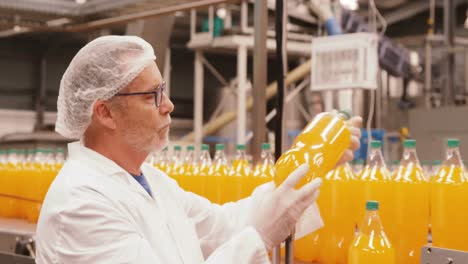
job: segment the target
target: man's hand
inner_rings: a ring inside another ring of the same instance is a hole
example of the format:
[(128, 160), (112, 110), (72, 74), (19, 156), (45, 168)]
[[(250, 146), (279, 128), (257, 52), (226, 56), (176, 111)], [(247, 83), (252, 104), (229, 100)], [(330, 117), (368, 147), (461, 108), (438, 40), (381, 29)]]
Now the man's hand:
[(348, 120), (347, 124), (351, 133), (351, 142), (349, 148), (346, 150), (337, 164), (337, 166), (341, 165), (354, 159), (354, 152), (360, 148), (361, 129), (362, 123), (363, 122), (361, 117), (357, 116), (355, 116)]

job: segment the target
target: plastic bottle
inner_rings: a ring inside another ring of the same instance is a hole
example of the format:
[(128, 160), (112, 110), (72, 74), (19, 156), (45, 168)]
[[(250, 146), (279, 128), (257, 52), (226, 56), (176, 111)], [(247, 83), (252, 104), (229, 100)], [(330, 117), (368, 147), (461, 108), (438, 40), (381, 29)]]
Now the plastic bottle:
[(378, 214), (379, 204), (377, 201), (368, 201), (366, 204), (366, 209), (367, 211), (358, 233), (355, 237), (349, 249), (349, 257), (348, 264), (393, 264), (397, 263), (395, 259), (395, 253), (393, 248), (385, 233)]
[(398, 169), (400, 165), (400, 161), (398, 160), (394, 160), (391, 162), (391, 166), (390, 164), (389, 170), (391, 174), (395, 173)]
[(56, 174), (55, 155), (54, 150), (50, 149), (46, 149), (45, 152), (45, 156), (44, 175), (43, 184), (41, 198), (40, 200), (43, 201), (48, 190), (50, 186), (55, 178)]
[(438, 173), (442, 165), (442, 161), (440, 160), (436, 160), (432, 162), (432, 167), (431, 172), (429, 176), (429, 182), (432, 178), (432, 177), (436, 176)]
[[(386, 166), (381, 150), (382, 146), (380, 141), (374, 139), (371, 143), (371, 148), (368, 157), (367, 164), (360, 175), (356, 180), (356, 204), (365, 204), (366, 201), (371, 200), (379, 201), (381, 209), (380, 208), (380, 213), (383, 226), (387, 229), (387, 226), (392, 224), (390, 221), (392, 212), (391, 207), (393, 203), (391, 185), (391, 175)], [(365, 213), (364, 208), (357, 208), (357, 217), (355, 220), (357, 225), (359, 225), (359, 219), (363, 218)]]
[(271, 151), (271, 145), (268, 143), (263, 143), (261, 146), (262, 151), (261, 154), (261, 160), (255, 167), (250, 176), (246, 181), (247, 183), (242, 186), (246, 186), (243, 191), (243, 197), (247, 197), (251, 195), (254, 189), (260, 185), (271, 181), (274, 179), (275, 171), (275, 161), (273, 155)]
[(238, 144), (236, 147), (236, 156), (232, 163), (232, 166), (229, 172), (227, 177), (222, 181), (223, 185), (222, 189), (226, 199), (223, 199), (223, 202), (233, 202), (243, 198), (243, 186), (248, 187), (248, 184), (243, 184), (248, 180), (251, 169), (245, 150), (246, 146), (242, 144)]
[(32, 172), (29, 178), (31, 200), (28, 203), (28, 207), (26, 213), (26, 219), (30, 222), (36, 223), (38, 218), (44, 196), (44, 190), (46, 182), (47, 174), (47, 165), (46, 154), (47, 150), (41, 148), (37, 148), (34, 156)]
[(207, 190), (208, 186), (207, 185), (207, 181), (210, 171), (210, 169), (212, 165), (212, 160), (209, 151), (209, 145), (205, 144), (204, 143), (201, 147), (201, 151), (198, 163), (194, 171), (194, 175), (198, 176), (197, 177), (196, 183), (194, 189), (195, 187), (195, 193), (196, 193), (205, 197), (208, 198)]
[(191, 146), (187, 146), (186, 150), (187, 150), (181, 166), (180, 166), (178, 174), (180, 178), (180, 185), (184, 190), (188, 191), (193, 192), (194, 186), (193, 171), (195, 164), (195, 154), (194, 152), (195, 148), (192, 144)]
[(156, 154), (156, 159), (155, 157), (154, 162), (153, 166), (167, 174), (168, 168), (168, 147), (165, 147), (161, 152), (157, 153)]
[(396, 258), (397, 263), (420, 264), (421, 248), (428, 243), (427, 239), (429, 222), (429, 186), (418, 158), (416, 151), (416, 140), (404, 140), (404, 150), (400, 164), (392, 179), (393, 185), (392, 189), (394, 199), (392, 208), (393, 210), (391, 223), (386, 230), (395, 250)]
[(424, 175), (424, 176), (427, 182), (429, 180), (431, 176), (432, 170), (431, 162), (426, 160), (422, 162), (422, 167)]
[(216, 150), (213, 164), (211, 167), (207, 177), (206, 186), (206, 194), (208, 199), (214, 203), (222, 204), (223, 200), (222, 193), (223, 195), (222, 185), (222, 181), (227, 175), (229, 170), (227, 160), (224, 151), (224, 144), (216, 144)]
[(354, 175), (360, 175), (364, 167), (365, 161), (362, 159), (358, 159), (354, 161), (353, 171)]
[(310, 167), (308, 174), (300, 181), (296, 187), (299, 188), (316, 177), (321, 177), (327, 174), (336, 164), (344, 152), (349, 146), (351, 138), (350, 131), (345, 122), (350, 117), (349, 113), (343, 111), (335, 112), (319, 113), (304, 129), (297, 137), (293, 143), (292, 147), (279, 158), (275, 166), (276, 173), (275, 180), (276, 185), (279, 186), (285, 179), (289, 175), (299, 166), (304, 163), (308, 163)]
[(317, 202), (320, 209), (322, 207), (321, 214), (325, 225), (321, 230), (319, 243), (320, 247), (320, 262), (323, 264), (347, 264), (348, 250), (353, 239), (355, 227), (355, 208), (356, 202), (353, 198), (355, 193), (354, 184), (355, 178), (349, 164), (344, 164), (329, 172), (324, 178), (320, 191), (320, 195)]
[(17, 216), (18, 199), (13, 198), (16, 191), (16, 179), (18, 171), (17, 170), (20, 165), (20, 162), (18, 154), (18, 150), (14, 149), (10, 149), (7, 153), (8, 154), (7, 159), (7, 163), (4, 177), (4, 195), (6, 195), (3, 200), (4, 200), (4, 217), (13, 218)]
[(446, 160), (443, 163), (438, 174), (431, 179), (431, 213), (432, 235), (432, 246), (457, 250), (468, 251), (468, 227), (467, 223), (468, 213), (468, 203), (466, 199), (468, 191), (468, 182), (465, 174), (465, 170), (459, 150), (459, 140), (455, 139), (448, 139), (447, 144)]
[(9, 202), (9, 197), (5, 196), (7, 192), (6, 185), (7, 175), (6, 177), (7, 171), (7, 158), (8, 152), (5, 150), (0, 150), (0, 217), (6, 217), (8, 213), (7, 212), (7, 208), (9, 208), (8, 204)]
[(182, 150), (181, 146), (177, 145), (175, 146), (174, 147), (174, 151), (172, 154), (172, 156), (167, 172), (173, 179), (177, 181), (179, 185), (181, 184), (181, 180), (180, 178), (179, 171), (182, 165), (183, 159), (182, 154)]

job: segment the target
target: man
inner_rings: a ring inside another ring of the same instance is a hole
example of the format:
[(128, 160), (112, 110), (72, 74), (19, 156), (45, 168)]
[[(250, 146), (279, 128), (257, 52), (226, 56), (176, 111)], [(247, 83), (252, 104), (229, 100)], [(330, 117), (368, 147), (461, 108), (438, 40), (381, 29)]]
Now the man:
[[(49, 189), (43, 205), (37, 228), (37, 263), (245, 263), (269, 263), (267, 250), (277, 245), (288, 236), (295, 227), (303, 235), (319, 227), (321, 223), (314, 203), (318, 195), (319, 178), (298, 190), (293, 188), (308, 170), (308, 165), (302, 165), (279, 187), (274, 189), (272, 184), (263, 186), (250, 197), (237, 202), (220, 205), (211, 204), (208, 200), (183, 190), (171, 179), (163, 173), (142, 163), (150, 152), (161, 150), (168, 142), (168, 133), (174, 106), (164, 92), (165, 84), (157, 67), (152, 47), (141, 38), (126, 36), (104, 36), (91, 42), (79, 51), (70, 64), (61, 81), (58, 103), (58, 114), (56, 129), (62, 135), (81, 140), (69, 145), (69, 158)], [(344, 160), (352, 158), (352, 150), (358, 147), (359, 129), (351, 128), (355, 135), (351, 149), (347, 151)]]

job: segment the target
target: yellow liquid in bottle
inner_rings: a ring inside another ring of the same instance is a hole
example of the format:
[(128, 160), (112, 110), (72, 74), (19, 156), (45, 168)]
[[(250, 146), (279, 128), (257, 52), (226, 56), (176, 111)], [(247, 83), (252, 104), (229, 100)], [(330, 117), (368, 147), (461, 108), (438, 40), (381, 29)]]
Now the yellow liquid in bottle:
[(384, 228), (387, 230), (392, 224), (391, 220), (393, 199), (392, 196), (393, 193), (392, 188), (390, 172), (384, 167), (366, 165), (361, 175), (356, 178), (355, 188), (356, 210), (357, 214), (355, 220), (357, 225), (359, 225), (362, 218), (364, 218), (365, 212), (364, 206), (367, 200), (374, 200), (379, 202), (380, 206), (379, 214)]
[(354, 200), (355, 194), (354, 183), (355, 179), (351, 168), (348, 164), (344, 164), (330, 172), (324, 178), (320, 191), (320, 195), (317, 202), (320, 209), (322, 207), (321, 215), (325, 225), (321, 230), (319, 245), (320, 245), (320, 263), (346, 264), (349, 246), (353, 239), (355, 227), (356, 201)]
[(429, 186), (425, 178), (422, 168), (412, 163), (407, 166), (399, 166), (392, 180), (393, 190), (393, 208), (391, 224), (386, 226), (386, 232), (395, 250), (396, 258), (397, 263), (411, 263), (418, 264), (421, 262), (420, 258), (421, 248), (428, 243), (427, 239), (429, 220)]
[(349, 264), (395, 264), (395, 254), (394, 250), (389, 243), (387, 238), (377, 237), (371, 237), (367, 235), (361, 234), (354, 239), (352, 246), (349, 251)]
[(431, 179), (431, 214), (432, 236), (432, 244), (436, 247), (447, 248), (457, 250), (468, 251), (468, 227), (467, 223), (468, 215), (468, 204), (467, 200), (468, 188), (468, 183), (465, 177), (463, 168), (453, 165), (449, 167), (445, 166), (441, 167), (438, 174)]
[(308, 174), (300, 181), (296, 187), (299, 188), (316, 177), (321, 177), (327, 174), (336, 164), (344, 152), (348, 147), (350, 143), (350, 132), (346, 125), (345, 121), (336, 115), (329, 113), (321, 113), (308, 124), (294, 142), (292, 148), (283, 154), (276, 163), (275, 168), (276, 171), (275, 182), (278, 187), (297, 167), (304, 163), (308, 163), (310, 167)]
[(222, 181), (228, 173), (228, 166), (224, 164), (214, 163), (211, 167), (207, 177), (206, 178), (206, 188), (205, 190), (206, 196), (211, 202), (221, 204), (223, 203), (223, 198)]
[(243, 191), (242, 193), (243, 182), (248, 176), (250, 172), (250, 166), (247, 160), (233, 160), (232, 167), (228, 175), (226, 175), (222, 182), (222, 188), (224, 197), (223, 202), (234, 202), (243, 198)]

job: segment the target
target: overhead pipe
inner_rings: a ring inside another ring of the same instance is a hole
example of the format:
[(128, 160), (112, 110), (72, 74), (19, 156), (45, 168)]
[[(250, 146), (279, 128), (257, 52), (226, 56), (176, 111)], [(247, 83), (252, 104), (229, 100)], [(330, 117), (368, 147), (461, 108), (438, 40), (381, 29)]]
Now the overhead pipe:
[[(217, 132), (223, 127), (236, 119), (237, 113), (234, 111), (230, 111), (222, 114), (215, 119), (205, 124), (202, 129), (202, 136), (210, 135)], [(311, 70), (311, 60), (309, 60), (295, 68), (287, 74), (284, 81), (284, 85), (287, 86), (292, 84), (309, 75)], [(267, 86), (266, 91), (266, 100), (270, 99), (277, 94), (277, 82), (273, 82)], [(189, 142), (193, 141), (195, 135), (193, 131), (181, 138), (181, 141)], [(253, 98), (249, 97), (246, 103), (246, 110), (251, 112), (253, 105)]]

